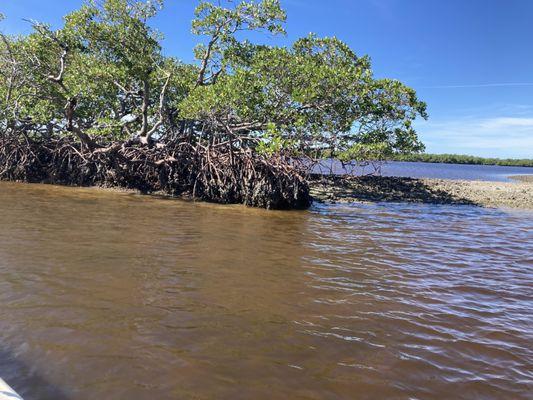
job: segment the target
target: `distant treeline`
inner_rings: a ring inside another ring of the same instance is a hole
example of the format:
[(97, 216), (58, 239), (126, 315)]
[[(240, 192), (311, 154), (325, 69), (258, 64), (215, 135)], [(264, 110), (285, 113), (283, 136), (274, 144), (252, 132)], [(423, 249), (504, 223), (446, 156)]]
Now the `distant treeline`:
[(435, 163), (466, 164), (489, 165), (512, 166), (518, 166), (533, 167), (533, 159), (510, 159), (486, 158), (466, 155), (448, 154), (405, 154), (395, 156), (395, 161), (422, 162)]

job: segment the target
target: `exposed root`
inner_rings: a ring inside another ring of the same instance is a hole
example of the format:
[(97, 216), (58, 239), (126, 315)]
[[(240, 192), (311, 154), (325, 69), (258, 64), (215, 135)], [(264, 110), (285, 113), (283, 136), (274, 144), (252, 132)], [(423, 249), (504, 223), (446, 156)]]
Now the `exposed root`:
[(35, 182), (77, 186), (105, 186), (135, 189), (145, 193), (161, 192), (175, 196), (186, 196), (211, 202), (239, 204), (272, 209), (300, 209), (308, 207), (311, 202), (308, 185), (305, 179), (291, 163), (282, 157), (266, 158), (243, 150), (226, 147), (206, 147), (185, 142), (173, 142), (150, 147), (126, 142), (116, 142), (92, 151), (84, 150), (76, 140), (68, 138), (52, 139), (34, 139), (22, 136), (17, 137), (0, 135), (0, 180)]

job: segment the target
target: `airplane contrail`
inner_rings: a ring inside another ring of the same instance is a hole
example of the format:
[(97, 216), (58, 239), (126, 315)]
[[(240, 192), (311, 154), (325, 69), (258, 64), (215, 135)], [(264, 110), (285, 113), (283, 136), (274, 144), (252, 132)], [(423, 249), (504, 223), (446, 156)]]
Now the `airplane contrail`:
[(429, 86), (421, 87), (424, 89), (442, 89), (465, 88), (477, 88), (500, 87), (514, 87), (529, 86), (533, 86), (533, 82), (528, 83), (496, 83), (478, 84), (456, 85), (447, 85)]

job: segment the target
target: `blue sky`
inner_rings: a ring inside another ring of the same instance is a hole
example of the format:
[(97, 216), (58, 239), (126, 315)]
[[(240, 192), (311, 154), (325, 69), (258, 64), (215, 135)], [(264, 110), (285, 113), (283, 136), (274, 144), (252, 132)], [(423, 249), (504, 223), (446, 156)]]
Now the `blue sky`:
[[(528, 0), (281, 0), (288, 13), (287, 38), (261, 37), (265, 41), (275, 44), (287, 44), (311, 31), (323, 36), (336, 36), (348, 42), (357, 53), (371, 55), (376, 76), (396, 78), (415, 88), (420, 98), (428, 103), (430, 119), (416, 123), (419, 134), (427, 146), (428, 152), (443, 153), (447, 152), (488, 156), (533, 158), (533, 28), (533, 1)], [(166, 53), (188, 61), (192, 60), (192, 47), (197, 39), (190, 34), (190, 21), (197, 0), (166, 0), (165, 8), (152, 24), (165, 35), (164, 49)], [(2, 0), (0, 9), (7, 17), (1, 28), (9, 33), (24, 33), (30, 30), (22, 18), (31, 18), (59, 26), (62, 15), (80, 6), (83, 0)]]

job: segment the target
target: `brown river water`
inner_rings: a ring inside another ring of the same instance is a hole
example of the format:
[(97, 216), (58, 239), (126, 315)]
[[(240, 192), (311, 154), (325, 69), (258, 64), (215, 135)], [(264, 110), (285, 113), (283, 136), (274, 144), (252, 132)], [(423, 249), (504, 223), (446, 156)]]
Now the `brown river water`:
[(471, 207), (396, 204), (318, 205), (306, 212), (271, 212), (240, 207), (199, 204), (90, 189), (0, 183), (0, 375), (27, 400), (36, 399), (322, 399), (533, 399), (533, 214)]

